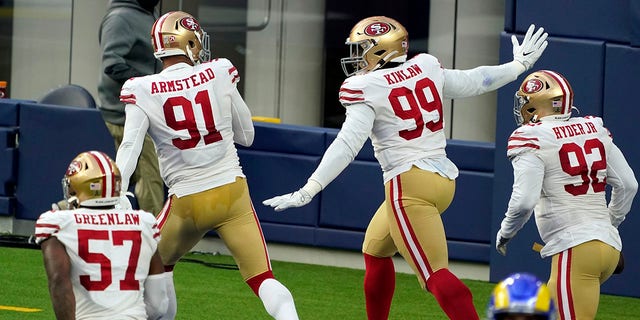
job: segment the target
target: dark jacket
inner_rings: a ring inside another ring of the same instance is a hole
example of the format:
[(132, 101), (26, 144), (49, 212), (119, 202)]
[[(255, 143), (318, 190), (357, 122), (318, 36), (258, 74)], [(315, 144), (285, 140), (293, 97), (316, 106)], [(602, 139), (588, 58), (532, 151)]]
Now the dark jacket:
[(101, 23), (99, 34), (99, 41), (102, 53), (102, 73), (98, 86), (99, 108), (105, 121), (118, 125), (124, 125), (125, 118), (124, 105), (119, 100), (120, 91), (123, 84), (128, 78), (158, 73), (161, 69), (161, 64), (153, 55), (153, 50), (151, 42), (151, 28), (157, 17), (154, 13), (146, 10), (135, 0), (111, 0), (107, 11)]

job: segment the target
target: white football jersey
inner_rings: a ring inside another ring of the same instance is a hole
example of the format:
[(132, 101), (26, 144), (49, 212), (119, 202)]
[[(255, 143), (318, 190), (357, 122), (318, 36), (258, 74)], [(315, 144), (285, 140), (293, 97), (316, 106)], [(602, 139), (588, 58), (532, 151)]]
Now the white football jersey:
[(375, 119), (370, 137), (376, 157), (383, 170), (385, 181), (410, 169), (412, 165), (433, 171), (433, 160), (427, 166), (425, 159), (440, 159), (442, 165), (437, 172), (444, 172), (446, 176), (453, 179), (457, 177), (458, 171), (454, 164), (446, 158), (445, 148), (446, 144), (446, 136), (444, 130), (443, 100), (444, 70), (436, 58), (427, 54), (419, 54), (395, 68), (381, 69), (361, 75), (353, 76), (345, 80), (340, 89), (339, 99), (343, 106), (347, 107), (353, 104), (365, 104), (375, 111)]
[(235, 181), (236, 177), (243, 176), (233, 139), (231, 94), (235, 91), (239, 76), (238, 72), (228, 59), (216, 59), (211, 61), (194, 66), (182, 63), (171, 66), (157, 74), (129, 79), (124, 85), (121, 92), (121, 101), (130, 104), (134, 104), (145, 112), (149, 120), (148, 132), (155, 144), (162, 176), (171, 193), (181, 196), (205, 190)]
[(117, 318), (138, 319), (146, 319), (145, 305), (143, 296), (144, 282), (148, 275), (151, 258), (156, 250), (160, 235), (155, 218), (151, 213), (137, 210), (95, 210), (83, 208), (74, 210), (49, 211), (41, 214), (36, 223), (35, 230), (36, 242), (41, 243), (51, 237), (56, 237), (65, 247), (71, 262), (71, 279), (76, 301), (76, 311), (77, 319), (113, 319)]
[(510, 159), (526, 153), (533, 153), (544, 162), (544, 177), (538, 203), (534, 209), (537, 228), (545, 245), (541, 253), (543, 257), (551, 255), (587, 241), (597, 239), (609, 244), (618, 249), (622, 246), (617, 229), (612, 225), (605, 194), (607, 171), (607, 160), (613, 143), (609, 132), (603, 125), (602, 119), (598, 117), (575, 117), (565, 121), (542, 121), (532, 124), (521, 126), (512, 133), (508, 141), (507, 154)]

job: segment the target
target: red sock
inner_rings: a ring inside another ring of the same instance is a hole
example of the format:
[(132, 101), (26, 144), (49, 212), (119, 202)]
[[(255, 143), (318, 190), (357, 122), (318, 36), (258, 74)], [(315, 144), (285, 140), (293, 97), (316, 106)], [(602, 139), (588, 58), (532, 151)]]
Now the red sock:
[(451, 320), (480, 320), (473, 304), (472, 295), (467, 286), (463, 283), (453, 274), (447, 269), (441, 269), (430, 275), (427, 281), (427, 288), (435, 297), (442, 309)]
[(383, 258), (378, 258), (364, 253), (365, 269), (364, 288), (366, 303), (366, 309), (369, 320), (387, 320), (390, 310), (391, 302), (393, 297), (395, 286), (395, 271), (392, 259), (391, 257)]
[(274, 278), (273, 274), (271, 270), (269, 270), (262, 273), (251, 278), (246, 280), (246, 282), (254, 292), (256, 296), (259, 296), (258, 292), (261, 285), (263, 281), (267, 279)]

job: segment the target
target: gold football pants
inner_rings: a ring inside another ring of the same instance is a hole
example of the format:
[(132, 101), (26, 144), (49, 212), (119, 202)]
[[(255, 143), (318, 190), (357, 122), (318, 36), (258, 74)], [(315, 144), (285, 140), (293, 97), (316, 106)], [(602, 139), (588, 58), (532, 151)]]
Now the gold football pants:
[(412, 169), (395, 177), (385, 184), (385, 200), (375, 213), (366, 231), (362, 252), (377, 257), (391, 257), (398, 251), (415, 272), (422, 287), (426, 288), (426, 282), (431, 274), (443, 268), (448, 268), (448, 252), (446, 238), (441, 215), (449, 206), (455, 193), (455, 181), (443, 177), (435, 173), (413, 167)]
[(244, 280), (271, 270), (270, 262), (261, 227), (251, 201), (246, 179), (237, 177), (235, 182), (194, 194), (182, 197), (171, 196), (158, 218), (161, 235), (158, 250), (165, 265), (174, 265), (182, 256), (188, 252), (211, 230), (215, 230), (227, 247), (234, 258)]
[(556, 303), (559, 319), (586, 320), (595, 319), (599, 303), (600, 287), (612, 274), (617, 265), (620, 254), (616, 249), (605, 243), (597, 240), (593, 240), (581, 244), (552, 256), (551, 272), (548, 286)]

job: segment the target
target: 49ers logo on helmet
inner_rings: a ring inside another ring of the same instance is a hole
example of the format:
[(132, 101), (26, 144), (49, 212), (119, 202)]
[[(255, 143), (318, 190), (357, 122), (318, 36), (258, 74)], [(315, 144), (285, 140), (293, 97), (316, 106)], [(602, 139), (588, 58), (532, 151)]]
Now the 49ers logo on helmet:
[(364, 32), (366, 35), (373, 36), (378, 36), (383, 35), (387, 33), (391, 30), (391, 26), (388, 24), (384, 22), (376, 22), (371, 24), (370, 24), (365, 27)]
[(523, 84), (522, 89), (523, 92), (528, 94), (537, 92), (543, 89), (543, 84), (541, 80), (537, 79), (530, 79), (530, 80)]
[(186, 29), (193, 31), (197, 31), (200, 30), (200, 27), (197, 21), (192, 17), (185, 17), (180, 20), (180, 25)]
[(66, 172), (66, 176), (72, 176), (78, 173), (82, 167), (82, 163), (76, 160), (74, 161), (72, 161), (68, 168)]

